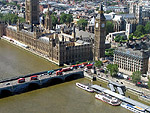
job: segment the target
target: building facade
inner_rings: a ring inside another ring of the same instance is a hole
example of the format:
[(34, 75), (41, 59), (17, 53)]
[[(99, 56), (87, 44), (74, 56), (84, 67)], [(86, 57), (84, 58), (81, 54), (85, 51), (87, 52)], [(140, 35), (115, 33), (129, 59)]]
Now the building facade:
[(149, 46), (150, 48), (150, 42), (146, 40), (147, 41), (136, 42), (132, 42), (127, 44), (127, 46), (119, 47), (114, 51), (114, 64), (117, 64), (119, 68), (119, 71), (124, 73), (127, 74), (132, 75), (133, 72), (137, 71), (141, 71), (141, 73), (146, 73), (148, 70), (148, 64), (150, 52)]
[(26, 15), (25, 13), (26, 17), (25, 15), (26, 19), (26, 23), (27, 22), (30, 24), (39, 24), (39, 0), (26, 0), (25, 7), (26, 7), (25, 9)]

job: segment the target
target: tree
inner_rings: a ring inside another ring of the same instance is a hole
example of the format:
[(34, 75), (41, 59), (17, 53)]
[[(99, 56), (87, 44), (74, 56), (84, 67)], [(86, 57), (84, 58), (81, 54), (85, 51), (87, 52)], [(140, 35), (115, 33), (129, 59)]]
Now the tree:
[(108, 63), (107, 68), (111, 76), (113, 77), (117, 76), (117, 74), (119, 70), (118, 69), (118, 65), (116, 64), (109, 64)]
[(129, 35), (129, 40), (131, 40), (132, 42), (133, 38), (133, 33)]
[(86, 25), (87, 27), (88, 21), (84, 19), (80, 19), (77, 23), (79, 27), (83, 30), (85, 30)]
[(135, 71), (137, 72), (133, 72), (132, 76), (130, 77), (132, 77), (132, 81), (135, 83), (141, 80), (141, 72), (139, 71)]
[(114, 54), (114, 49), (110, 48), (112, 49), (105, 49), (105, 55), (108, 56), (113, 56)]
[(61, 24), (65, 23), (69, 23), (68, 24), (72, 22), (73, 20), (73, 16), (70, 14), (68, 14), (62, 13), (60, 17), (60, 22)]
[(145, 33), (149, 34), (150, 32), (150, 22), (147, 22), (147, 23), (144, 28), (145, 29)]
[(114, 31), (114, 26), (112, 22), (111, 21), (107, 21), (106, 24), (106, 35)]
[(52, 22), (52, 26), (56, 26), (57, 23), (58, 25), (58, 20), (56, 16), (57, 15), (52, 14), (51, 16)]
[(104, 12), (108, 14), (112, 12), (111, 10), (107, 10), (107, 11)]
[(150, 80), (149, 78), (148, 85), (149, 90), (150, 88)]
[(76, 64), (79, 64), (79, 61), (76, 61)]
[(114, 40), (116, 41), (114, 42), (125, 42), (126, 40), (127, 39), (123, 36), (117, 35)]
[(135, 36), (139, 37), (145, 33), (145, 30), (143, 25), (139, 25), (136, 27), (136, 31), (134, 33)]
[(99, 7), (97, 7), (96, 10), (97, 12), (99, 9)]
[(66, 19), (66, 23), (68, 23), (68, 24), (72, 22), (73, 20), (73, 16), (71, 14), (67, 14)]
[(102, 61), (95, 61), (95, 64), (94, 65), (99, 68), (102, 66)]
[(16, 23), (19, 17), (17, 15), (13, 14), (4, 14), (6, 15), (1, 15), (0, 18), (0, 20), (7, 22), (9, 22), (13, 24), (17, 24)]

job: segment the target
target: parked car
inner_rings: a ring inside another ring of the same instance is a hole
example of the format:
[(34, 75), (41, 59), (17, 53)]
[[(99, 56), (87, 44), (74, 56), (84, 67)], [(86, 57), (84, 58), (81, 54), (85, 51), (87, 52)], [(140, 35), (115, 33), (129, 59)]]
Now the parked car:
[(148, 85), (147, 84), (142, 82), (143, 81), (138, 81), (137, 83), (136, 81), (136, 86), (146, 88), (148, 88)]

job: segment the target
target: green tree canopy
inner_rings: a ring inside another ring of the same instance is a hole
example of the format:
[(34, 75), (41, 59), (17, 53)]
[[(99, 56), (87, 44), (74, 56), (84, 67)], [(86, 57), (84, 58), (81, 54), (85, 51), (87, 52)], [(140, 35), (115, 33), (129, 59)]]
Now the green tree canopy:
[(149, 90), (150, 88), (150, 80), (149, 78), (148, 85)]
[(77, 23), (80, 28), (82, 28), (82, 30), (85, 30), (86, 25), (87, 27), (88, 21), (84, 19), (80, 19)]
[(107, 68), (111, 76), (113, 77), (117, 76), (118, 70), (119, 72), (118, 65), (116, 64), (109, 64), (108, 63)]
[(51, 16), (52, 22), (52, 26), (56, 26), (57, 23), (58, 25), (58, 20), (56, 16), (57, 15), (52, 14)]
[(8, 13), (10, 14), (0, 14), (0, 20), (4, 21), (5, 22), (11, 23), (12, 24), (16, 24), (18, 19), (21, 21), (19, 22), (25, 22), (25, 19), (17, 16), (18, 15), (12, 14)]
[(95, 61), (95, 64), (94, 65), (99, 68), (102, 66), (102, 61)]
[(114, 49), (110, 48), (112, 49), (105, 49), (105, 55), (108, 56), (113, 56), (114, 54)]
[(108, 34), (114, 31), (114, 26), (112, 22), (111, 21), (107, 21), (106, 24), (106, 34)]
[(145, 29), (145, 33), (149, 34), (150, 32), (150, 22), (147, 22), (147, 23), (144, 28)]
[(62, 13), (60, 17), (60, 22), (61, 24), (66, 23), (68, 24), (72, 22), (73, 20), (73, 16), (70, 14), (68, 14)]
[(126, 37), (118, 35), (117, 35), (114, 40), (116, 41), (114, 42), (125, 42), (126, 38)]
[(135, 36), (139, 37), (144, 34), (145, 34), (145, 30), (143, 25), (139, 25), (136, 27), (136, 31), (134, 33)]
[(129, 36), (129, 40), (133, 40), (133, 36), (134, 36), (132, 32)]
[(135, 84), (136, 82), (141, 80), (141, 72), (139, 71), (135, 71), (137, 72), (133, 72), (132, 76), (132, 80)]

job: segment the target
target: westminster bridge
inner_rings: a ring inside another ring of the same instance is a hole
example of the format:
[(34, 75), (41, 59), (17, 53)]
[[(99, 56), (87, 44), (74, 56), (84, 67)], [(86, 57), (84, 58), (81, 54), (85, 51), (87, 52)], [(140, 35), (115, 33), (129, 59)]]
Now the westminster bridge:
[[(54, 70), (53, 74), (49, 74), (48, 71), (41, 72), (28, 75), (18, 77), (5, 80), (1, 81), (0, 82), (0, 98), (1, 98), (13, 95), (18, 94), (29, 91), (41, 88), (46, 87), (57, 84), (73, 80), (80, 78), (84, 78), (83, 71), (82, 69), (78, 69), (65, 72), (64, 71), (62, 75), (57, 75), (56, 73), (59, 69), (55, 70)], [(19, 78), (24, 78), (25, 80), (26, 81), (22, 83), (18, 83), (18, 79), (21, 79)], [(31, 80), (31, 76), (34, 76), (35, 75), (37, 76), (37, 80)]]

